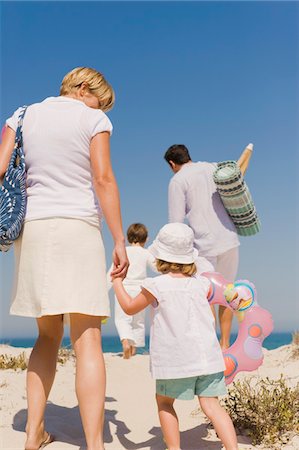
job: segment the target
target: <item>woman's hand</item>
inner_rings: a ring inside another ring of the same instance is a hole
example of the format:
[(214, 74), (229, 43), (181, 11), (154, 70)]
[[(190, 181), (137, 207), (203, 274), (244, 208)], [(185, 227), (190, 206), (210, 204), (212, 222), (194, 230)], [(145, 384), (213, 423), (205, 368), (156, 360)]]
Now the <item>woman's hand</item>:
[(124, 242), (118, 242), (120, 243), (116, 243), (112, 254), (113, 262), (114, 267), (111, 273), (111, 277), (114, 278), (118, 277), (122, 279), (124, 279), (126, 276), (129, 266), (129, 262), (126, 251)]

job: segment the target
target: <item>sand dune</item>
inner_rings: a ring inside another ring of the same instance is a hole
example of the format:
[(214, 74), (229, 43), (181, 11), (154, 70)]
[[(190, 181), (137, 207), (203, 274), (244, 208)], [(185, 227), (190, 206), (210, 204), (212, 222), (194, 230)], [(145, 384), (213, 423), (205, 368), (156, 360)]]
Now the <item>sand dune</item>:
[[(105, 450), (119, 450), (123, 449), (134, 450), (165, 450), (159, 425), (154, 396), (154, 383), (148, 371), (149, 357), (145, 355), (138, 355), (130, 360), (123, 360), (119, 354), (105, 354), (107, 373), (106, 411), (105, 422)], [(56, 441), (48, 446), (49, 450), (67, 449), (85, 449), (85, 444), (77, 402), (74, 390), (74, 363), (70, 360), (64, 365), (58, 365), (56, 379), (49, 400), (46, 413), (46, 428), (56, 436)], [(25, 371), (0, 370), (1, 449), (23, 449), (26, 412)], [(220, 450), (222, 447), (212, 428), (208, 425), (198, 407), (197, 400), (188, 402), (178, 401), (177, 408), (180, 421), (182, 450)], [(250, 376), (278, 378), (282, 372), (288, 379), (290, 384), (295, 385), (299, 380), (299, 361), (290, 360), (290, 346), (284, 346), (271, 351), (265, 350), (264, 364), (256, 371), (250, 374), (246, 373), (239, 374), (236, 379)], [(15, 355), (24, 351), (29, 355), (31, 349), (25, 349), (2, 346), (0, 352)], [(242, 449), (254, 449), (247, 437), (238, 435), (238, 440)], [(281, 448), (285, 450), (299, 450), (299, 436), (295, 436), (291, 443)]]

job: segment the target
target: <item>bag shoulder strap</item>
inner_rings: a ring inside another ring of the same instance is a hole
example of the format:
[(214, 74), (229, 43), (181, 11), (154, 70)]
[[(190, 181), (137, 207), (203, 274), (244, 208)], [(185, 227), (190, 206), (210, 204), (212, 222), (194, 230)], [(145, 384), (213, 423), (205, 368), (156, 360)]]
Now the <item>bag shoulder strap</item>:
[(18, 147), (21, 147), (23, 144), (23, 138), (22, 134), (23, 120), (25, 115), (26, 109), (27, 111), (27, 107), (26, 105), (22, 107), (18, 118), (18, 124), (16, 132), (16, 143)]

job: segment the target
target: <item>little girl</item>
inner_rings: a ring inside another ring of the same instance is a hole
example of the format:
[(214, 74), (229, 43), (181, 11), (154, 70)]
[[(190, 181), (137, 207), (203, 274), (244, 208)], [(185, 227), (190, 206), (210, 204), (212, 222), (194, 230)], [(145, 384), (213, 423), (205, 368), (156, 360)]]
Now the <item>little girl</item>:
[(207, 298), (210, 287), (209, 280), (196, 274), (197, 270), (196, 266), (197, 252), (193, 246), (194, 235), (192, 229), (181, 223), (172, 223), (166, 225), (161, 229), (149, 250), (155, 256), (157, 268), (161, 275), (154, 278), (146, 278), (142, 284), (142, 292), (132, 299), (123, 287), (121, 278), (113, 278), (113, 285), (118, 301), (126, 314), (133, 315), (150, 305), (152, 314), (150, 336), (150, 368), (152, 375), (156, 380), (156, 399), (161, 427), (168, 450), (180, 450), (180, 439), (178, 419), (173, 405), (176, 399), (190, 400), (196, 395), (203, 411), (211, 421), (226, 450), (238, 450), (236, 434), (230, 417), (221, 406), (217, 397), (226, 393), (224, 374), (225, 365), (214, 327), (214, 319)]

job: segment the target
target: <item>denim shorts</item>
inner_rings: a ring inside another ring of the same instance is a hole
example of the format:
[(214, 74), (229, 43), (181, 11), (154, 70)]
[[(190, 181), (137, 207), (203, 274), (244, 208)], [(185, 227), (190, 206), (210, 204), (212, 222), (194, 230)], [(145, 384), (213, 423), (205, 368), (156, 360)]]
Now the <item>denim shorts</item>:
[(195, 395), (202, 397), (218, 397), (227, 393), (223, 371), (213, 374), (177, 379), (164, 379), (156, 380), (156, 394), (158, 395), (165, 396), (176, 399), (187, 400), (193, 399)]

